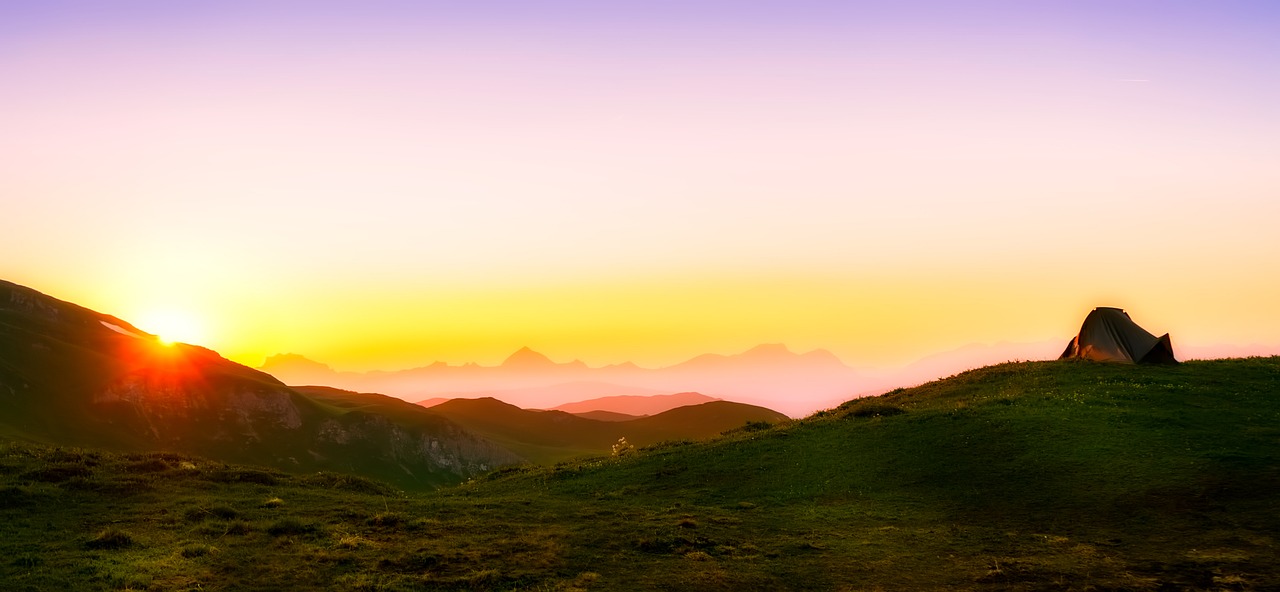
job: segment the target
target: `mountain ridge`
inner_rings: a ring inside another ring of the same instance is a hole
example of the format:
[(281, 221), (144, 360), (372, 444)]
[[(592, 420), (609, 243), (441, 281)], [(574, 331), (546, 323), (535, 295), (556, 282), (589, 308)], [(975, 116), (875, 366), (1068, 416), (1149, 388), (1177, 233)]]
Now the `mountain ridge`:
[[(522, 347), (495, 367), (470, 363), (456, 366), (440, 362), (399, 371), (348, 372), (332, 370), (323, 364), (302, 358), (271, 356), (258, 368), (274, 375), (288, 384), (325, 384), (359, 392), (380, 392), (412, 401), (440, 398), (498, 396), (522, 408), (549, 408), (583, 399), (644, 392), (651, 394), (697, 391), (712, 397), (752, 404), (763, 402), (793, 416), (805, 415), (830, 399), (844, 400), (866, 390), (857, 386), (862, 376), (825, 349), (798, 354), (781, 344), (763, 344), (737, 354), (704, 354), (678, 364), (648, 369), (630, 362), (592, 367), (578, 360), (559, 364), (528, 347)], [(572, 393), (556, 393), (555, 385), (579, 385)]]
[(299, 393), (269, 374), (229, 361), (210, 349), (182, 343), (167, 344), (123, 320), (48, 296), (28, 287), (0, 280), (0, 395), (7, 409), (0, 417), (0, 433), (35, 441), (121, 450), (174, 450), (230, 461), (255, 463), (290, 470), (350, 470), (419, 489), (447, 485), (518, 459), (512, 452), (408, 403), (397, 418), (367, 412), (351, 413)]
[(612, 412), (628, 415), (653, 415), (679, 407), (715, 401), (720, 399), (693, 392), (644, 396), (634, 395), (618, 395), (591, 399), (563, 404), (550, 409), (577, 414), (598, 411)]

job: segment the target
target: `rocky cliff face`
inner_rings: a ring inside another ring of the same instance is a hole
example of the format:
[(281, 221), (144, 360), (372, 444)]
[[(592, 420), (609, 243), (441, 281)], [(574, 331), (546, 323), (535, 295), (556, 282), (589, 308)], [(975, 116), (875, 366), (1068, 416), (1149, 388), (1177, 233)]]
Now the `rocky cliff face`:
[(517, 462), (519, 458), (497, 445), (431, 414), (401, 412), (393, 416), (319, 403), (268, 375), (227, 360), (209, 349), (184, 344), (166, 345), (122, 320), (55, 299), (28, 288), (0, 281), (0, 394), (11, 411), (0, 416), (0, 436), (10, 434), (62, 444), (127, 449), (167, 449), (203, 455), (214, 459), (272, 465), (288, 470), (332, 470), (362, 473), (412, 487), (428, 487), (457, 482), (499, 465)]

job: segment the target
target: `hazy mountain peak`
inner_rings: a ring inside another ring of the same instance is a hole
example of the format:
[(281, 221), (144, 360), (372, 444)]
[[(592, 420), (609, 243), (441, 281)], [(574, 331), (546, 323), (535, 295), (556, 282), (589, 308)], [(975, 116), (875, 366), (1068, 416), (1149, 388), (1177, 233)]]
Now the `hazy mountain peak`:
[(542, 368), (555, 366), (556, 364), (544, 355), (534, 351), (527, 347), (523, 347), (507, 358), (501, 365), (504, 368)]
[(282, 372), (293, 372), (308, 371), (329, 372), (333, 369), (325, 364), (309, 359), (302, 355), (293, 353), (285, 353), (268, 356), (259, 369), (267, 373)]
[(816, 349), (800, 355), (801, 358), (812, 361), (819, 362), (828, 362), (841, 365), (844, 365), (843, 361), (839, 359), (836, 355), (829, 351), (824, 349)]

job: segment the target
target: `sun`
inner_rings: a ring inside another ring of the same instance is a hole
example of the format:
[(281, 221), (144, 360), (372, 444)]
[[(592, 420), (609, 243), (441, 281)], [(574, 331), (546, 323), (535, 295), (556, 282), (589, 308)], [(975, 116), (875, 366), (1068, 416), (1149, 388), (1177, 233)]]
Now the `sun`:
[(176, 343), (202, 344), (206, 337), (203, 326), (198, 317), (185, 311), (175, 310), (155, 310), (143, 314), (138, 318), (137, 327), (155, 335), (162, 344), (169, 345)]

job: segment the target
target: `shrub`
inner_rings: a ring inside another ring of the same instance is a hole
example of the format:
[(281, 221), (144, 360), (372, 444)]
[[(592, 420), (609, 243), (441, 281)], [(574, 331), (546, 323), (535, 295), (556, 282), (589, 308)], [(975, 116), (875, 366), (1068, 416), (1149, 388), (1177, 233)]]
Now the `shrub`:
[(619, 457), (633, 453), (635, 450), (635, 446), (627, 442), (626, 438), (622, 436), (612, 447), (612, 456)]

